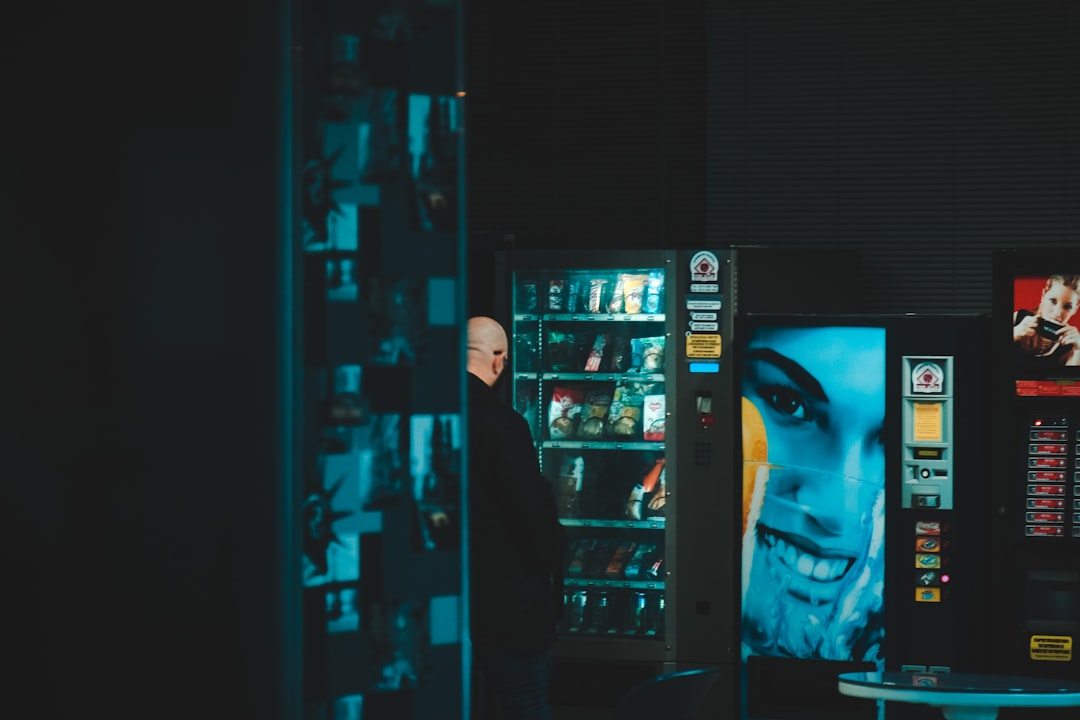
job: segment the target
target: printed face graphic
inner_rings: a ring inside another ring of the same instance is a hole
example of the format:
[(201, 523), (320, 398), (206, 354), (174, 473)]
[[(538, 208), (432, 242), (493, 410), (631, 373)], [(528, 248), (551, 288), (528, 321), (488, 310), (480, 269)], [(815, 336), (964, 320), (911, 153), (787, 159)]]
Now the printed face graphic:
[(751, 336), (743, 353), (742, 394), (757, 414), (754, 425), (767, 443), (767, 463), (750, 461), (748, 520), (743, 541), (743, 653), (838, 660), (874, 659), (880, 639), (884, 464), (883, 427), (885, 416), (885, 345), (883, 328), (826, 327), (822, 328), (761, 328)]
[(1054, 282), (1043, 294), (1040, 302), (1038, 314), (1043, 317), (1061, 324), (1066, 324), (1076, 312), (1080, 298), (1080, 294), (1059, 282)]

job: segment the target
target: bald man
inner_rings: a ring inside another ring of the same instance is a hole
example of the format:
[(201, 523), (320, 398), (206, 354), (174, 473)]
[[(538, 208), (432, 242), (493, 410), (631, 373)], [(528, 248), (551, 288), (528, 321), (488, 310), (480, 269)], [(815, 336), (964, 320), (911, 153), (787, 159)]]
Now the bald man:
[(562, 613), (562, 585), (561, 570), (567, 547), (566, 534), (558, 519), (552, 484), (540, 473), (536, 451), (526, 420), (498, 398), (493, 388), (506, 369), (508, 360), (508, 339), (502, 326), (490, 317), (472, 317), (468, 322), (468, 373), (471, 635), (475, 660), (493, 694), (501, 701), (504, 720), (549, 720), (552, 712), (547, 697), (551, 645), (554, 641), (556, 624)]

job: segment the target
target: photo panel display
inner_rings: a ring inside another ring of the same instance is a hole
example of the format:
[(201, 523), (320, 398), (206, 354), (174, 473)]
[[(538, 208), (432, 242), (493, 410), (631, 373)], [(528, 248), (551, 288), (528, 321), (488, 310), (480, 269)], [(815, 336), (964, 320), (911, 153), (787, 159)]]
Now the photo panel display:
[(1011, 328), (1014, 366), (1017, 379), (1036, 379), (1080, 376), (1080, 315), (1076, 314), (1080, 306), (1080, 268), (1064, 268), (1068, 272), (1061, 273), (1053, 269), (1047, 273), (1015, 275), (1013, 280)]
[(871, 662), (884, 670), (881, 648), (884, 634), (884, 596), (885, 452), (883, 437), (886, 414), (886, 328), (828, 325), (780, 325), (761, 323), (744, 328), (740, 341), (739, 385), (742, 395), (743, 494), (742, 499), (742, 657), (758, 656), (851, 662)]

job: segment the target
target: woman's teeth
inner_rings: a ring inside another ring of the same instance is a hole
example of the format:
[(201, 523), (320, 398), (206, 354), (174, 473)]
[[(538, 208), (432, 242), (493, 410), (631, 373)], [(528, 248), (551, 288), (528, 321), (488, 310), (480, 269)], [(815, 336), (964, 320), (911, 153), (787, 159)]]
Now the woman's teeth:
[(769, 533), (767, 537), (767, 542), (773, 549), (777, 557), (789, 568), (800, 575), (821, 582), (829, 582), (841, 578), (847, 570), (850, 564), (850, 560), (845, 558), (822, 558), (809, 553), (780, 537)]

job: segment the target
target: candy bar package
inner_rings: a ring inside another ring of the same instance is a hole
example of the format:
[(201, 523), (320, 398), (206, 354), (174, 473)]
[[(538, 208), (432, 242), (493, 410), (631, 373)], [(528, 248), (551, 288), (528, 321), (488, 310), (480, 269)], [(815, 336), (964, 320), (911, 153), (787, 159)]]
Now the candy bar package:
[(635, 541), (628, 539), (624, 539), (618, 544), (607, 565), (604, 575), (606, 579), (622, 579), (624, 568), (638, 545)]
[(608, 336), (606, 333), (598, 333), (594, 340), (593, 345), (585, 364), (584, 369), (587, 372), (595, 372), (600, 370), (605, 348), (607, 344)]
[(602, 278), (594, 278), (589, 281), (587, 312), (597, 314), (605, 311), (604, 300), (605, 287), (609, 281)]
[(620, 313), (624, 312), (625, 303), (624, 292), (624, 286), (625, 274), (619, 274), (607, 307), (607, 311), (611, 313)]
[(610, 559), (617, 547), (617, 543), (615, 539), (611, 538), (600, 538), (594, 547), (585, 570), (587, 577), (593, 579), (602, 579)]
[(578, 313), (581, 306), (582, 289), (582, 282), (577, 279), (572, 279), (569, 284), (566, 300), (566, 306), (565, 311), (569, 313)]
[(550, 438), (554, 440), (570, 438), (574, 436), (577, 423), (580, 418), (585, 392), (580, 387), (568, 386), (556, 386), (553, 390), (548, 416)]
[(653, 555), (657, 550), (657, 545), (648, 543), (639, 543), (635, 549), (630, 559), (626, 564), (623, 571), (624, 577), (631, 580), (637, 580), (643, 578), (645, 569), (651, 565), (651, 559)]

